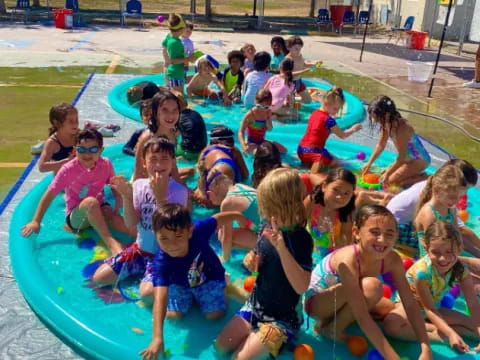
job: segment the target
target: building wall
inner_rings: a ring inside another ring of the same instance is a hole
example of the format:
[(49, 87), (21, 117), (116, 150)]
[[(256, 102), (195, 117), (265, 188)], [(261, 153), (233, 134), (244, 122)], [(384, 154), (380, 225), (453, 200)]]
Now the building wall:
[(402, 27), (405, 22), (408, 16), (415, 16), (415, 20), (413, 26), (413, 30), (420, 31), (422, 30), (424, 23), (424, 15), (426, 8), (426, 1), (430, 0), (402, 0), (401, 7), (401, 20), (400, 22)]

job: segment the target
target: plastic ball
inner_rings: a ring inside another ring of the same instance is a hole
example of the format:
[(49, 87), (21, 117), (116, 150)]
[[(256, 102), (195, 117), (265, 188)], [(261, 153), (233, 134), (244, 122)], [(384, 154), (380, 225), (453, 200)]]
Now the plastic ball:
[(366, 155), (365, 152), (359, 152), (356, 154), (356, 158), (361, 161), (364, 161), (366, 159)]
[(315, 358), (314, 355), (314, 351), (312, 347), (310, 345), (306, 344), (302, 344), (297, 346), (296, 346), (293, 353), (294, 355), (294, 359), (297, 360), (312, 360)]
[(464, 222), (465, 222), (469, 219), (469, 215), (468, 211), (464, 210), (459, 210), (457, 214), (460, 219)]
[(449, 292), (449, 294), (451, 294), (455, 299), (459, 297), (461, 291), (459, 285), (457, 284), (451, 288)]
[(165, 21), (165, 17), (163, 15), (159, 15), (157, 18), (157, 20), (159, 23), (163, 23)]
[(383, 290), (383, 297), (384, 297), (388, 299), (390, 299), (392, 295), (392, 290), (388, 285), (384, 284), (382, 284)]
[(373, 349), (368, 352), (368, 360), (384, 360), (384, 358), (377, 349)]
[(396, 290), (394, 283), (393, 277), (391, 273), (389, 272), (385, 272), (387, 273), (382, 274), (383, 282), (390, 287), (390, 290), (391, 288), (393, 292), (394, 291)]
[(403, 266), (406, 272), (413, 264), (414, 262), (412, 259), (412, 258), (406, 257), (402, 259)]
[(366, 354), (368, 349), (368, 344), (365, 338), (361, 336), (353, 336), (349, 338), (347, 342), (347, 346), (349, 350), (353, 355), (361, 357), (362, 356)]
[(449, 293), (445, 295), (441, 301), (441, 306), (446, 308), (448, 309), (452, 309), (455, 303), (455, 301), (456, 299)]
[(256, 277), (252, 276), (248, 276), (245, 280), (243, 285), (244, 289), (248, 292), (252, 292), (256, 279)]
[(369, 184), (378, 184), (379, 182), (379, 177), (377, 175), (370, 173), (369, 174), (365, 174), (363, 177), (363, 181)]

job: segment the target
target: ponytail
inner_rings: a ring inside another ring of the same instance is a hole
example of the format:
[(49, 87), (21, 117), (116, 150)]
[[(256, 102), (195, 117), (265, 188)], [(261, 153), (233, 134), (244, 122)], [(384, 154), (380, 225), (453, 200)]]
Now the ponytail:
[(463, 264), (460, 260), (457, 260), (457, 261), (452, 268), (452, 273), (451, 277), (449, 281), (449, 286), (452, 287), (455, 282), (458, 282), (462, 280), (465, 270), (465, 268)]
[(414, 217), (415, 219), (418, 213), (425, 203), (426, 203), (431, 199), (432, 195), (433, 181), (434, 175), (431, 175), (428, 179), (425, 187), (421, 193), (420, 196), (419, 200), (415, 209), (415, 215)]
[(293, 83), (293, 77), (294, 61), (290, 59), (286, 58), (280, 64), (280, 70), (284, 73), (286, 77), (285, 80), (285, 85), (289, 85)]

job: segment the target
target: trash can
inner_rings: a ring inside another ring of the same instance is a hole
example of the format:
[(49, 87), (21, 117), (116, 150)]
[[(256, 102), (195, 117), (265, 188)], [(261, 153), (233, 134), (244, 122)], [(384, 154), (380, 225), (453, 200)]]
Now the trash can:
[(73, 10), (69, 9), (53, 9), (55, 27), (57, 28), (64, 29), (69, 29), (73, 27)]
[(331, 20), (332, 22), (333, 27), (338, 28), (340, 27), (343, 21), (343, 17), (346, 10), (352, 10), (352, 5), (330, 5)]
[(407, 31), (408, 36), (409, 34), (409, 38), (410, 48), (412, 49), (423, 50), (425, 45), (425, 41), (428, 34), (427, 32), (415, 31)]
[(432, 62), (411, 61), (407, 62), (408, 74), (408, 80), (418, 82), (427, 82), (432, 73), (434, 67), (434, 63)]

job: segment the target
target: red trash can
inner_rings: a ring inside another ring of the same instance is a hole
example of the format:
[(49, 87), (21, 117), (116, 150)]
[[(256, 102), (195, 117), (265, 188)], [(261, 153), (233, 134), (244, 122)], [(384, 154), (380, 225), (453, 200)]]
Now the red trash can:
[(427, 32), (415, 31), (409, 31), (407, 32), (410, 37), (410, 48), (419, 50), (423, 50), (425, 45), (425, 41), (427, 37), (428, 33)]
[(64, 9), (64, 19), (65, 27), (66, 29), (70, 29), (73, 28), (73, 16), (74, 10), (72, 9)]
[(348, 10), (352, 10), (352, 5), (330, 5), (331, 21), (332, 21), (333, 27), (338, 28), (341, 26), (343, 20), (344, 12)]
[(71, 29), (73, 26), (73, 10), (69, 9), (53, 9), (55, 27), (57, 28), (64, 29)]

